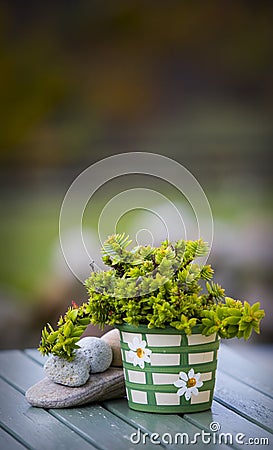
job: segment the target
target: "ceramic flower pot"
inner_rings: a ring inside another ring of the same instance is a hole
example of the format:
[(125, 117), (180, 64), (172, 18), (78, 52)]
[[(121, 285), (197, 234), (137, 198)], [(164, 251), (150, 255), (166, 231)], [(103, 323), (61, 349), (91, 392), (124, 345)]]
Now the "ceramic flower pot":
[(133, 409), (146, 412), (169, 413), (185, 413), (203, 411), (211, 407), (213, 397), (219, 340), (218, 336), (214, 334), (208, 337), (202, 336), (199, 326), (194, 327), (190, 336), (171, 327), (160, 329), (150, 329), (145, 326), (134, 327), (130, 325), (119, 325), (119, 329), (126, 389), (129, 407)]

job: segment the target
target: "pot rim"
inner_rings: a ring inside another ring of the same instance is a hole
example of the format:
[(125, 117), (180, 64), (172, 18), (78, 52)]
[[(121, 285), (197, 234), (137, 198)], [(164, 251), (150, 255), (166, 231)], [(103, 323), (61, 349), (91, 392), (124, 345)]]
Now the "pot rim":
[[(169, 326), (164, 327), (160, 328), (158, 327), (152, 328), (148, 328), (148, 325), (142, 324), (135, 326), (130, 324), (124, 323), (122, 324), (115, 324), (114, 327), (123, 331), (135, 331), (142, 332), (148, 334), (178, 334), (182, 335), (187, 333), (183, 330), (177, 330), (176, 328)], [(202, 324), (199, 324), (192, 327), (191, 334), (202, 334)], [(212, 335), (214, 334), (213, 332)]]

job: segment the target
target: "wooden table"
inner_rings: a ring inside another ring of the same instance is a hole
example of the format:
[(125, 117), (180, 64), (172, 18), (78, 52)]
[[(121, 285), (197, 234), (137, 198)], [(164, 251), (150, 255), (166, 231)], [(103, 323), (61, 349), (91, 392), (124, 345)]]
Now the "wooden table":
[[(249, 444), (254, 443), (253, 447), (257, 449), (273, 449), (273, 390), (272, 353), (267, 350), (261, 364), (257, 350), (245, 354), (252, 356), (246, 358), (223, 343), (219, 353), (219, 362), (215, 395), (212, 410), (200, 413), (177, 415), (142, 413), (130, 410), (125, 399), (115, 400), (68, 409), (45, 409), (30, 407), (23, 394), (29, 387), (44, 377), (42, 365), (45, 361), (35, 349), (23, 350), (9, 350), (0, 352), (0, 450), (28, 448), (38, 450), (47, 449), (77, 449), (81, 450), (88, 449), (126, 450), (133, 449), (176, 449), (182, 447), (179, 433), (183, 433), (184, 444), (197, 439), (194, 449), (211, 449), (244, 448), (243, 442)], [(224, 433), (221, 438), (223, 443), (219, 444), (220, 433)], [(213, 429), (221, 428), (217, 433)], [(183, 447), (190, 447), (192, 443)]]

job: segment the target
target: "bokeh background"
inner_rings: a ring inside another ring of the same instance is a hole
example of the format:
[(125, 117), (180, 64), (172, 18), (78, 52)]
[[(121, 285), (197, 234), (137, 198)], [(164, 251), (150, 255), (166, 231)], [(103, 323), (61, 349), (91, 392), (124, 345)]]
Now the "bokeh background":
[[(0, 65), (1, 112), (0, 129), (1, 216), (0, 227), (1, 250), (0, 269), (0, 344), (2, 348), (38, 346), (41, 326), (48, 321), (54, 322), (72, 301), (86, 300), (85, 288), (69, 272), (60, 254), (58, 235), (59, 212), (65, 194), (74, 179), (88, 166), (110, 155), (134, 151), (153, 152), (173, 158), (192, 172), (203, 188), (210, 203), (215, 223), (215, 238), (210, 260), (216, 270), (216, 280), (224, 285), (228, 294), (252, 302), (260, 300), (267, 313), (259, 342), (272, 342), (272, 191), (273, 45), (273, 6), (271, 2), (233, 1), (226, 2), (132, 1), (118, 0), (114, 2), (88, 1), (25, 2), (18, 1), (1, 2), (0, 9)], [(97, 194), (95, 209), (99, 211), (112, 194), (124, 190), (124, 180), (117, 181)], [(149, 186), (150, 181), (140, 177), (127, 182), (126, 187)], [(92, 211), (88, 225), (91, 233), (96, 231), (96, 213)], [(132, 226), (134, 218), (128, 217), (128, 226)], [(73, 246), (73, 232), (68, 238)]]

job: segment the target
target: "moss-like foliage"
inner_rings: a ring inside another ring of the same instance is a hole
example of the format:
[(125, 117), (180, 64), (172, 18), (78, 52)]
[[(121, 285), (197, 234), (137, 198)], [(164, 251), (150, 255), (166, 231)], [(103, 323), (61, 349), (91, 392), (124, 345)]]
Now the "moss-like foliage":
[(60, 320), (56, 331), (48, 324), (43, 330), (39, 349), (42, 354), (52, 354), (71, 359), (77, 346), (77, 342), (89, 323), (101, 325), (116, 325), (125, 323), (137, 326), (142, 323), (150, 328), (162, 328), (170, 326), (190, 334), (193, 326), (201, 325), (202, 333), (207, 336), (217, 332), (221, 338), (249, 338), (253, 329), (258, 334), (260, 321), (265, 315), (258, 302), (253, 305), (226, 297), (224, 289), (212, 281), (214, 272), (210, 265), (200, 265), (196, 263), (196, 258), (207, 255), (208, 247), (202, 240), (192, 241), (181, 240), (173, 244), (167, 241), (162, 242), (161, 247), (139, 246), (127, 251), (130, 241), (123, 233), (109, 237), (103, 248), (103, 260), (112, 270), (92, 273), (85, 283), (89, 294), (89, 302), (78, 307), (74, 304)]

